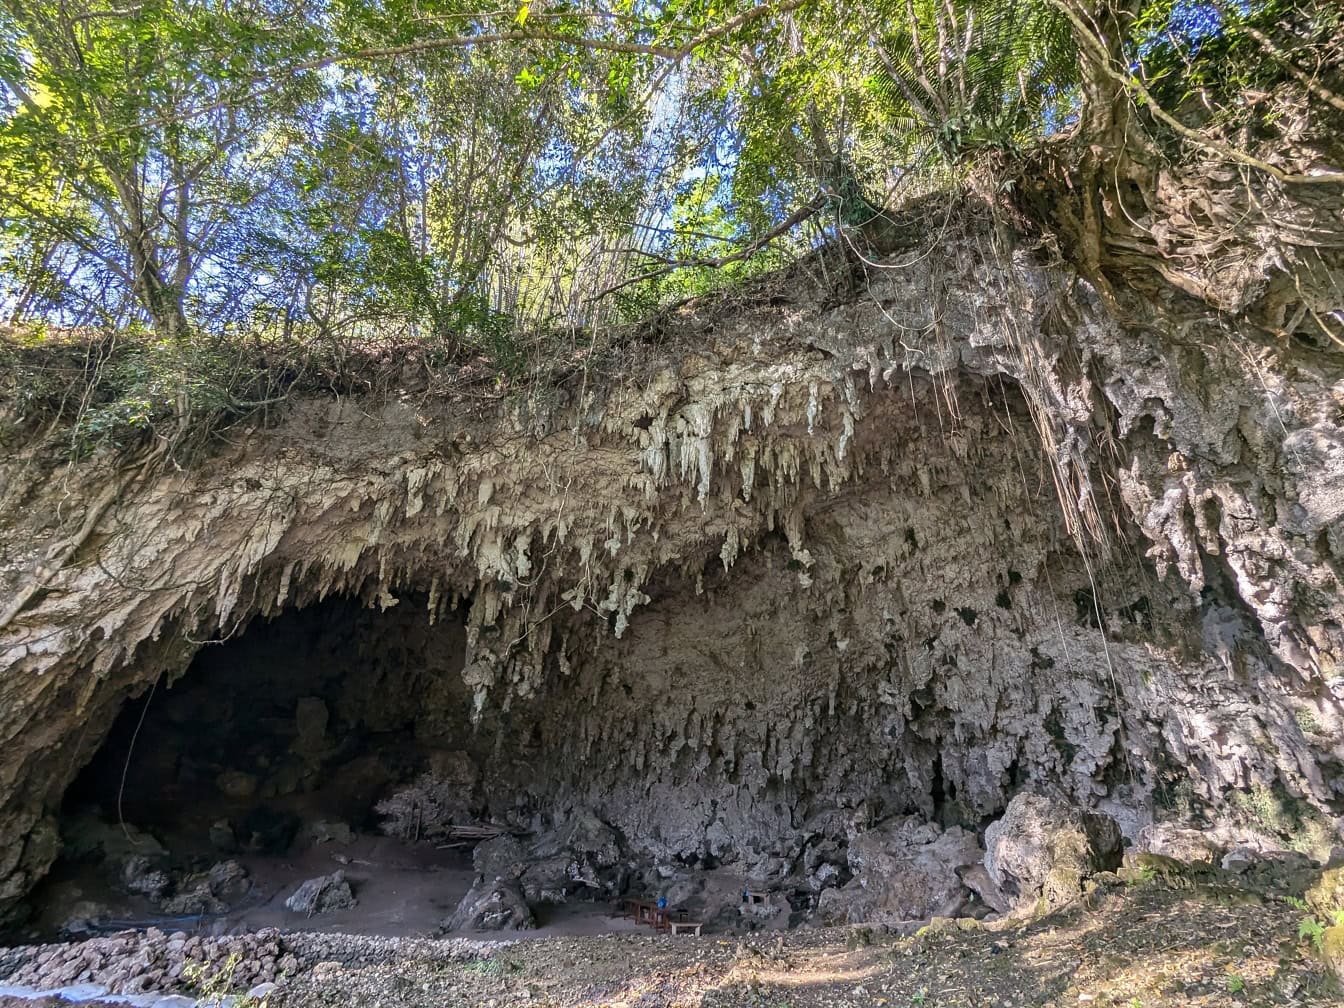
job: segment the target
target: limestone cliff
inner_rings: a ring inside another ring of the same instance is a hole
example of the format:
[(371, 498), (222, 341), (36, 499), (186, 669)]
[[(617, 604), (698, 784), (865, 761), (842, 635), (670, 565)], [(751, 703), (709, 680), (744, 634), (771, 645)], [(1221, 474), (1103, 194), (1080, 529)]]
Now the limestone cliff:
[(411, 383), (386, 398), (299, 398), (274, 425), (231, 429), (211, 458), (178, 468), (158, 456), (138, 468), (93, 461), (52, 469), (29, 450), (13, 453), (0, 473), (0, 911), (17, 903), (53, 862), (61, 797), (128, 699), (175, 682), (207, 643), (244, 634), (264, 617), (346, 595), (369, 607), (348, 631), (362, 642), (352, 705), (411, 705), (427, 737), (472, 750), (496, 815), (591, 806), (638, 848), (778, 870), (878, 806), (977, 827), (1022, 789), (1058, 789), (1112, 813), (1130, 833), (1152, 818), (1238, 808), (1265, 794), (1330, 831), (1344, 807), (1344, 595), (1344, 370), (1337, 352), (1265, 339), (1188, 305), (1118, 290), (1122, 313), (1038, 248), (1005, 249), (990, 227), (970, 227), (838, 280), (820, 257), (734, 307), (684, 307), (624, 378), (562, 382), (527, 400), (465, 401), (427, 395)]

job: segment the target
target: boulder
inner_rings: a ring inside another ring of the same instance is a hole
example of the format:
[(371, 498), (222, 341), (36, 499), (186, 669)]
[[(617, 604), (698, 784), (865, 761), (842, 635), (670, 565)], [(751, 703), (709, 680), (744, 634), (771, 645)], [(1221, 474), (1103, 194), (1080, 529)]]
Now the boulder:
[(65, 823), (61, 830), (62, 849), (65, 856), (72, 860), (104, 860), (119, 867), (130, 857), (141, 856), (157, 862), (168, 859), (168, 852), (156, 838), (130, 823), (108, 823), (91, 814), (82, 814)]
[(1141, 850), (1187, 862), (1216, 863), (1222, 858), (1225, 848), (1204, 831), (1179, 827), (1169, 823), (1152, 823), (1139, 830), (1135, 846)]
[(980, 863), (983, 854), (974, 834), (957, 826), (945, 830), (916, 816), (896, 818), (871, 829), (852, 828), (848, 848), (848, 865), (854, 877), (845, 887), (825, 890), (818, 901), (818, 914), (828, 923), (873, 923), (887, 925), (939, 916), (956, 916), (971, 896), (958, 872)]
[(228, 860), (215, 863), (206, 874), (207, 882), (213, 894), (223, 902), (231, 904), (243, 899), (251, 891), (251, 882), (247, 870), (235, 860)]
[(514, 880), (494, 879), (477, 883), (464, 897), (451, 917), (440, 925), (442, 931), (472, 930), (477, 931), (518, 930), (535, 928), (536, 923), (519, 884)]
[(93, 901), (80, 901), (70, 908), (69, 912), (60, 929), (64, 933), (71, 935), (87, 934), (96, 931), (102, 922), (111, 917), (111, 911), (107, 906)]
[(227, 770), (216, 776), (216, 787), (227, 797), (238, 800), (250, 798), (256, 794), (259, 784), (258, 778), (250, 773), (234, 770)]
[(1003, 817), (989, 826), (985, 836), (985, 867), (996, 886), (1015, 907), (1043, 899), (1051, 906), (1065, 903), (1082, 893), (1083, 881), (1100, 872), (1116, 870), (1122, 863), (1122, 835), (1113, 818), (1067, 802), (1021, 793), (1010, 802)]
[(701, 891), (704, 887), (704, 880), (695, 876), (685, 875), (679, 875), (669, 881), (661, 890), (659, 895), (666, 900), (666, 906), (670, 909), (679, 909), (684, 907), (692, 901)]
[(829, 888), (821, 892), (817, 902), (816, 915), (821, 924), (829, 926), (865, 923), (875, 916), (877, 900), (875, 894), (864, 888), (859, 879), (853, 879), (843, 887)]
[(521, 876), (528, 866), (529, 858), (523, 844), (515, 837), (505, 834), (481, 842), (474, 848), (472, 856), (473, 866), (478, 874), (488, 880), (497, 878), (516, 879)]
[(529, 862), (517, 880), (529, 902), (557, 904), (566, 902), (569, 891), (582, 885), (596, 887), (600, 884), (595, 875), (580, 855), (577, 859), (566, 851)]
[(621, 855), (620, 842), (616, 831), (587, 809), (576, 812), (571, 817), (564, 828), (564, 847), (575, 855), (580, 855), (593, 867), (599, 869), (611, 868), (619, 862)]
[[(526, 865), (517, 876), (527, 899), (533, 903), (564, 903), (571, 891), (585, 888), (594, 892), (612, 889), (620, 865), (621, 851), (618, 833), (589, 810), (577, 811), (563, 824), (539, 837), (526, 854)], [(501, 843), (487, 852), (498, 867), (508, 867), (515, 852), (511, 847)]]
[(1305, 901), (1312, 910), (1328, 919), (1335, 913), (1344, 910), (1344, 868), (1332, 868), (1322, 872), (1305, 893)]
[(187, 879), (175, 894), (162, 902), (160, 906), (164, 913), (173, 916), (197, 916), (227, 912), (228, 906), (211, 891), (208, 880), (198, 875)]
[(1325, 929), (1320, 938), (1320, 952), (1322, 960), (1334, 975), (1337, 982), (1344, 983), (1344, 925), (1334, 925)]
[(160, 859), (144, 855), (133, 855), (126, 858), (122, 863), (120, 871), (120, 881), (127, 890), (157, 900), (163, 897), (171, 887), (171, 876), (160, 866)]
[(353, 830), (347, 823), (339, 821), (320, 820), (309, 824), (303, 829), (303, 840), (307, 846), (317, 846), (330, 843), (342, 846), (353, 843), (355, 838)]
[(959, 873), (963, 883), (979, 900), (982, 905), (997, 913), (1003, 914), (1009, 912), (1011, 906), (998, 887), (983, 864), (976, 864), (963, 869)]
[(174, 895), (160, 903), (161, 910), (170, 915), (187, 916), (223, 913), (247, 895), (252, 886), (247, 872), (237, 861), (229, 860), (216, 863), (207, 871), (192, 874), (183, 879)]
[(338, 870), (330, 875), (322, 876), (305, 881), (286, 901), (285, 905), (290, 911), (308, 916), (351, 908), (357, 905), (357, 901), (343, 871)]

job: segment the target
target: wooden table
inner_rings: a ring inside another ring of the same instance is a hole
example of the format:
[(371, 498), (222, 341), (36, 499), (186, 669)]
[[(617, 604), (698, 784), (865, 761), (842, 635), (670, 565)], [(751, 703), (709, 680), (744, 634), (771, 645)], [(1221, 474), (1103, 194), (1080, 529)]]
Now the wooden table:
[(655, 924), (655, 915), (658, 911), (656, 903), (637, 898), (629, 897), (622, 900), (623, 915), (629, 915), (638, 923)]
[(685, 923), (687, 915), (684, 911), (672, 911), (658, 907), (656, 902), (628, 896), (621, 901), (621, 916), (632, 916), (636, 923), (649, 924), (659, 931), (667, 931), (675, 924)]
[(670, 931), (671, 935), (676, 936), (679, 932), (684, 931), (689, 932), (696, 936), (700, 936), (703, 923), (699, 922), (683, 920), (669, 922)]

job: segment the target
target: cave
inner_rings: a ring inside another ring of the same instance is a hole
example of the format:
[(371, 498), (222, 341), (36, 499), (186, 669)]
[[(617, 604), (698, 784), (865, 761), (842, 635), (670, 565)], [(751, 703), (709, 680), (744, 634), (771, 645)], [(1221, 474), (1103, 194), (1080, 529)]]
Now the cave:
[[(1158, 328), (1120, 329), (1095, 318), (1093, 302), (1040, 265), (983, 277), (977, 245), (954, 262), (944, 249), (838, 306), (805, 293), (740, 308), (697, 357), (671, 353), (591, 395), (563, 385), (532, 412), (438, 400), (384, 402), (312, 396), (200, 465), (106, 490), (107, 473), (74, 467), (90, 509), (62, 567), (0, 629), (8, 664), (0, 699), (0, 913), (6, 941), (124, 942), (127, 928), (148, 934), (164, 966), (122, 976), (120, 951), (88, 975), (111, 988), (191, 986), (168, 972), (224, 954), (240, 931), (248, 985), (293, 979), (330, 958), (314, 935), (473, 941), (508, 935), (638, 937), (673, 922), (746, 939), (834, 925), (905, 933), (936, 920), (999, 924), (1035, 907), (1075, 905), (1095, 877), (1116, 882), (1135, 856), (1220, 857), (1248, 848), (1328, 864), (1344, 807), (1343, 694), (1311, 664), (1337, 652), (1332, 533), (1320, 531), (1328, 493), (1278, 498), (1277, 456), (1231, 478), (1165, 427), (1164, 409), (1202, 410), (1203, 392), (1166, 375), (1116, 378), (1118, 362), (1155, 358)], [(937, 363), (886, 340), (890, 317), (927, 327), (928, 286), (960, 282), (943, 318), (958, 343)], [(1087, 858), (1058, 872), (1002, 858), (1031, 836), (1062, 836)], [(1276, 408), (1242, 395), (1219, 438), (1252, 446)], [(56, 501), (0, 534), (34, 566)], [(75, 981), (87, 970), (69, 957), (50, 969), (26, 951), (21, 982)], [(1297, 524), (1271, 533), (1242, 524), (1255, 507)], [(1296, 417), (1321, 417), (1319, 387), (1301, 384)], [(9, 484), (39, 503), (51, 492), (22, 471)], [(1067, 340), (1090, 340), (1091, 373), (1076, 369)], [(1050, 344), (1059, 313), (1083, 318)], [(1030, 328), (1044, 342), (1025, 352), (1015, 333)], [(1236, 374), (1232, 351), (1204, 365)]]
[(138, 1008), (484, 1008), (1341, 1003), (1344, 968), (1344, 9), (1338, 0), (811, 3), (801, 0), (657, 4), (140, 3), (35, 1), (0, 13), (0, 1002)]
[[(473, 744), (469, 702), (461, 677), (465, 646), (464, 624), (458, 612), (431, 625), (421, 608), (368, 609), (348, 598), (335, 598), (252, 622), (230, 640), (206, 643), (178, 679), (126, 704), (102, 745), (67, 793), (66, 805), (96, 805), (105, 813), (118, 809), (129, 821), (159, 829), (193, 829), (203, 838), (211, 822), (246, 816), (277, 802), (310, 819), (332, 819), (364, 830), (378, 825), (374, 807), (388, 785), (426, 767), (434, 752), (463, 752)], [(475, 808), (478, 781), (464, 781), (463, 808)]]
[[(1024, 387), (964, 374), (952, 383), (830, 385), (830, 400), (804, 382), (756, 401), (718, 400), (708, 430), (677, 394), (625, 404), (615, 452), (575, 454), (562, 433), (529, 445), (480, 445), (465, 469), (446, 463), (434, 448), (422, 467), (378, 469), (383, 435), (340, 406), (315, 411), (343, 434), (331, 457), (365, 454), (373, 475), (339, 476), (323, 453), (278, 482), (266, 459), (285, 450), (249, 448), (204, 539), (188, 497), (164, 495), (102, 546), (102, 567), (182, 587), (138, 596), (103, 618), (117, 638), (84, 637), (65, 652), (81, 674), (32, 682), (62, 728), (59, 746), (23, 750), (27, 771), (11, 805), (30, 822), (18, 859), (30, 935), (58, 935), (189, 920), (193, 928), (313, 927), (355, 933), (469, 933), (485, 927), (634, 928), (615, 913), (623, 899), (657, 896), (714, 929), (738, 930), (999, 913), (1020, 891), (985, 881), (986, 833), (1020, 794), (1041, 794), (1110, 816), (1131, 846), (1166, 819), (1203, 827), (1228, 793), (1275, 794), (1297, 817), (1293, 829), (1329, 834), (1303, 795), (1329, 797), (1330, 765), (1302, 763), (1304, 697), (1284, 694), (1268, 671), (1277, 659), (1212, 562), (1197, 593), (1133, 554), (1134, 520), (1102, 497), (1083, 504), (1124, 538), (1108, 555), (1066, 516)], [(335, 878), (342, 897), (325, 913), (291, 902), (311, 879)], [(1235, 667), (1205, 646), (1211, 627), (1238, 643)], [(533, 490), (560, 472), (574, 489), (575, 504)], [(959, 402), (955, 428), (945, 428), (942, 403)]]

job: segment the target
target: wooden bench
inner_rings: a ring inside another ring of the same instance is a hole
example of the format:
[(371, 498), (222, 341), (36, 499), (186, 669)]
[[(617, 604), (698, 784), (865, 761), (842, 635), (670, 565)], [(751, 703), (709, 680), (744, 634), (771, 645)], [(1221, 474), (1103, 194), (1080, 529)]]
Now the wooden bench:
[(669, 924), (671, 935), (675, 936), (682, 932), (687, 932), (696, 936), (701, 936), (702, 922), (684, 920), (670, 921)]

